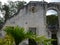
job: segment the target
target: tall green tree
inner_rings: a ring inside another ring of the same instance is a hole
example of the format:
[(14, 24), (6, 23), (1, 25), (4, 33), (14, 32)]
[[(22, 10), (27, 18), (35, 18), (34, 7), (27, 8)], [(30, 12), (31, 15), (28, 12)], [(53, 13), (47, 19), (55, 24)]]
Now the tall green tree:
[(12, 2), (14, 1), (9, 1), (8, 3), (10, 15), (11, 16), (18, 12), (20, 9), (20, 8), (24, 6), (25, 2), (21, 1), (23, 2), (19, 1)]
[(5, 16), (5, 21), (10, 17), (17, 13), (20, 9), (21, 8), (23, 7), (26, 2), (21, 1), (23, 2), (19, 1), (12, 2), (14, 1), (8, 1), (8, 4), (1, 5), (3, 6), (2, 9), (5, 10), (5, 14), (4, 18)]
[(48, 25), (53, 25), (58, 24), (58, 16), (54, 15), (48, 15), (47, 17), (46, 15), (46, 20)]
[(8, 5), (3, 5), (3, 10), (5, 10), (5, 17), (4, 15), (5, 21), (9, 18), (9, 9)]

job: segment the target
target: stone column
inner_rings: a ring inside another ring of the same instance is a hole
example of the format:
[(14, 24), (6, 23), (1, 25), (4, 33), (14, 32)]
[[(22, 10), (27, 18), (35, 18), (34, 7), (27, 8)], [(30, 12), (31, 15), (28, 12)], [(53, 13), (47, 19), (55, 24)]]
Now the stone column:
[(59, 27), (57, 34), (58, 41), (58, 45), (60, 45), (60, 12), (59, 10), (58, 15)]

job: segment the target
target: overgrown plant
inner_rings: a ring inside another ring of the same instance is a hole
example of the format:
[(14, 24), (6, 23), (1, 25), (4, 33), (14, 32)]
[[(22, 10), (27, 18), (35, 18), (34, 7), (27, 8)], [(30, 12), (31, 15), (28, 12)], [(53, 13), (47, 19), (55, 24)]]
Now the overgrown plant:
[(42, 44), (47, 45), (51, 45), (51, 43), (52, 39), (47, 39), (46, 37), (33, 34), (33, 33), (25, 31), (23, 27), (13, 26), (7, 26), (4, 30), (6, 31), (8, 35), (10, 35), (14, 38), (16, 45), (19, 45), (19, 43), (26, 39), (33, 39), (40, 45)]
[(25, 39), (29, 38), (34, 34), (29, 33), (31, 32), (26, 32), (24, 29), (24, 28), (16, 26), (15, 27), (11, 26), (7, 26), (4, 30), (8, 33), (7, 34), (12, 36), (15, 40), (16, 45), (20, 45), (18, 44), (23, 41)]
[(4, 38), (0, 38), (0, 45), (14, 45), (14, 41), (12, 37), (10, 35), (6, 35)]
[(46, 45), (52, 45), (52, 43), (51, 42), (56, 40), (54, 39), (49, 39), (44, 36), (36, 36), (36, 38), (34, 39), (38, 44), (39, 45), (43, 45), (41, 44)]

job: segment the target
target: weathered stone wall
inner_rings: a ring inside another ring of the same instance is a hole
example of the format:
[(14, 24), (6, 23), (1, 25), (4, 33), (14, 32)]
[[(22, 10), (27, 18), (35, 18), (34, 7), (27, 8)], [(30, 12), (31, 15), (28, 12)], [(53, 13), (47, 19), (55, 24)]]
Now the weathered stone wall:
[[(28, 27), (36, 27), (37, 28), (36, 33), (40, 35), (44, 35), (47, 36), (47, 34), (45, 33), (47, 33), (45, 29), (46, 29), (45, 27), (44, 20), (43, 16), (44, 18), (43, 14), (44, 10), (43, 9), (39, 4), (37, 7), (36, 5), (36, 9), (37, 9), (35, 13), (33, 13), (30, 11), (29, 10), (30, 6), (29, 8), (29, 5), (26, 13), (26, 8), (20, 10), (19, 14), (16, 16), (15, 16), (12, 18), (8, 20), (7, 21), (4, 27), (7, 26), (13, 26), (17, 25), (23, 27), (27, 30), (30, 28)], [(32, 5), (31, 4), (31, 6), (32, 6)]]

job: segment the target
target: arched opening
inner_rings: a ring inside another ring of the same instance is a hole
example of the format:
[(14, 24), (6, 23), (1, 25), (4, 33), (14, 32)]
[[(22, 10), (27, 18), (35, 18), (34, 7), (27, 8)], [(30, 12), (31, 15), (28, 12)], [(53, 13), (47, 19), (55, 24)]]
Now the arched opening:
[[(47, 28), (50, 29), (50, 31), (53, 31), (53, 30), (55, 31), (55, 30), (58, 30), (58, 27), (59, 27), (59, 21), (58, 21), (58, 12), (54, 10), (49, 10), (46, 12), (46, 24), (47, 24)], [(54, 29), (56, 29), (54, 30)], [(53, 30), (52, 30), (53, 29)]]
[(58, 45), (57, 34), (58, 29), (59, 27), (58, 16), (58, 12), (54, 10), (48, 10), (46, 13), (46, 22), (48, 30), (51, 31), (51, 37), (52, 39), (56, 39), (56, 41), (53, 41), (52, 44), (54, 45)]

